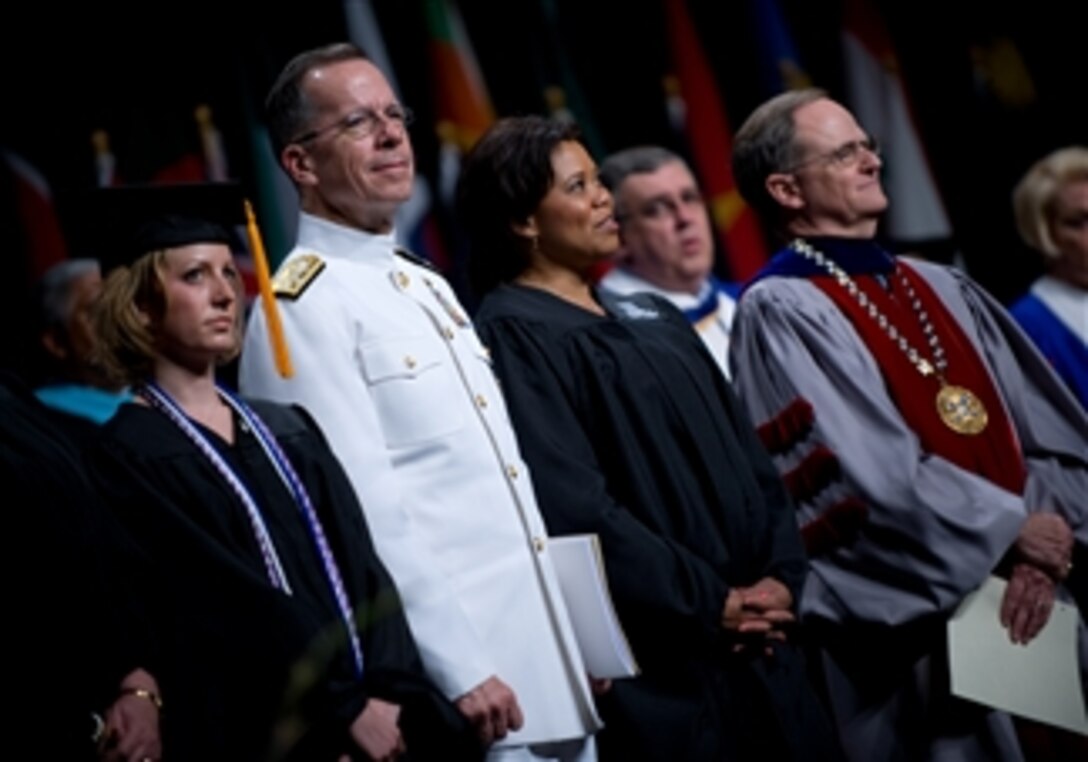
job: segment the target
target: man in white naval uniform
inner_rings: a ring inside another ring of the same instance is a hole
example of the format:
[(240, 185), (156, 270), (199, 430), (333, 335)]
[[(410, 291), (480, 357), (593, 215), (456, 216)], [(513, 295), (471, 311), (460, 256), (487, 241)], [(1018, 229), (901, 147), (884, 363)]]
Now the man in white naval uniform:
[(301, 404), (315, 417), (347, 471), (365, 511), (378, 550), (401, 592), (407, 616), (430, 676), (477, 727), (492, 759), (595, 760), (594, 732), (600, 727), (586, 674), (552, 567), (545, 528), (486, 352), (450, 287), (442, 277), (395, 248), (392, 225), (396, 209), (409, 198), (414, 173), (413, 154), (405, 127), (408, 117), (381, 72), (353, 46), (340, 44), (303, 53), (286, 65), (265, 103), (273, 142), (282, 165), (300, 192), (301, 212), (297, 243), (273, 279), (294, 376), (285, 379), (276, 369), (265, 315), (255, 310), (247, 330), (240, 370), (240, 386), (248, 394)]
[(647, 291), (665, 297), (683, 312), (700, 336), (727, 378), (729, 341), (737, 289), (713, 276), (714, 243), (708, 211), (703, 196), (687, 163), (677, 154), (659, 146), (640, 146), (614, 153), (603, 161), (600, 168), (601, 180), (613, 194), (622, 245), (614, 258), (615, 266), (601, 279), (600, 286), (623, 296)]

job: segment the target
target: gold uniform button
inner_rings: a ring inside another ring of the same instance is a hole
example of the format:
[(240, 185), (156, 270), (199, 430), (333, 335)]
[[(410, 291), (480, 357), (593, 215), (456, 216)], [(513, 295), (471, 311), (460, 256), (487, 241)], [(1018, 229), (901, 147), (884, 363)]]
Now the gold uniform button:
[(410, 284), (410, 280), (407, 274), (402, 271), (398, 271), (395, 276), (397, 284), (402, 290), (407, 288)]
[(518, 476), (518, 471), (515, 465), (507, 465), (506, 470), (507, 474), (510, 479), (516, 479)]
[(416, 366), (417, 362), (413, 356), (408, 355), (404, 357), (404, 363), (406, 367), (410, 370)]
[(532, 542), (533, 546), (536, 552), (539, 553), (543, 552), (545, 548), (545, 540), (540, 537), (533, 537)]
[(475, 401), (478, 407), (482, 409), (487, 407), (488, 403), (486, 398), (481, 394), (477, 394), (475, 397)]
[(442, 334), (447, 341), (454, 339), (454, 333), (453, 329), (448, 326), (443, 326), (442, 330)]

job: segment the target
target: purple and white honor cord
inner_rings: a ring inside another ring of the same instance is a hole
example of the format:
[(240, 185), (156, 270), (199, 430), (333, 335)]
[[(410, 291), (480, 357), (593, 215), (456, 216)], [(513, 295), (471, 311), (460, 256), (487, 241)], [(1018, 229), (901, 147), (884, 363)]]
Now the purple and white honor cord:
[[(242, 401), (225, 389), (217, 386), (220, 395), (238, 414), (253, 433), (276, 472), (294, 499), (321, 560), (326, 577), (347, 631), (357, 678), (363, 675), (363, 653), (352, 610), (341, 575), (309, 495), (274, 436), (260, 418)], [(262, 554), (270, 581), (274, 587), (291, 596), (292, 591), (259, 508), (246, 487), (219, 453), (166, 392), (152, 382), (138, 388), (137, 393), (162, 412), (189, 438), (228, 483), (244, 506)]]

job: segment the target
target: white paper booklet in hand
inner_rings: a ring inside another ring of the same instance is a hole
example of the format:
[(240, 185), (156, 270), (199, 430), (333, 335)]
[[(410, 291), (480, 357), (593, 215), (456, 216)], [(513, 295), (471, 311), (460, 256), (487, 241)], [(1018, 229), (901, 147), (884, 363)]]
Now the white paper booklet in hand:
[(595, 534), (556, 536), (549, 540), (549, 550), (587, 670), (593, 678), (612, 679), (637, 675), (639, 670), (614, 608), (609, 590), (606, 572), (598, 538)]
[(949, 622), (948, 635), (951, 687), (955, 695), (1027, 718), (1088, 735), (1088, 717), (1083, 696), (1077, 650), (1078, 613), (1075, 606), (1056, 601), (1046, 626), (1027, 646), (1013, 644), (998, 617), (1006, 585), (1004, 580), (991, 576), (979, 589), (967, 596)]

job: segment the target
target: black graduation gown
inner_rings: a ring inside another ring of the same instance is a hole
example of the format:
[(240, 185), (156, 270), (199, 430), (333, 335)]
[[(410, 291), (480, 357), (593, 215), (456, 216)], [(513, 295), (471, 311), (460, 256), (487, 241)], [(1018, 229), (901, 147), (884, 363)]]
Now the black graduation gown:
[(205, 428), (204, 432), (247, 485), (264, 518), (294, 594), (290, 596), (273, 588), (242, 503), (210, 462), (163, 413), (137, 404), (124, 405), (106, 428), (107, 439), (97, 458), (98, 474), (127, 527), (163, 567), (168, 578), (157, 596), (158, 616), (175, 631), (174, 656), (161, 679), (167, 703), (164, 734), (165, 752), (172, 759), (332, 759), (347, 746), (346, 728), (371, 696), (402, 704), (401, 724), (412, 759), (473, 759), (481, 754), (468, 726), (425, 677), (394, 586), (378, 558), (353, 491), (315, 424), (302, 409), (256, 402), (251, 406), (271, 429), (310, 495), (355, 611), (365, 660), (364, 679), (356, 679), (344, 625), (316, 550), (294, 500), (273, 469), (255, 437), (236, 420), (236, 442), (232, 447)]
[(5, 620), (5, 693), (9, 698), (4, 717), (11, 731), (23, 740), (9, 743), (38, 749), (38, 756), (68, 760), (95, 759), (92, 713), (101, 713), (117, 698), (121, 679), (138, 666), (156, 674), (154, 638), (140, 609), (138, 585), (149, 581), (149, 566), (97, 498), (85, 473), (77, 446), (60, 430), (50, 413), (17, 378), (5, 375), (0, 380), (0, 482), (4, 490), (3, 593)]
[(828, 727), (805, 679), (803, 657), (794, 646), (775, 647), (774, 659), (732, 655), (734, 642), (719, 623), (730, 586), (751, 584), (768, 575), (784, 582), (798, 601), (805, 572), (805, 560), (791, 503), (774, 467), (716, 364), (682, 314), (664, 300), (647, 295), (628, 297), (598, 296), (610, 314), (603, 318), (538, 289), (506, 284), (484, 299), (477, 317), (479, 332), (490, 349), (549, 530), (555, 534), (594, 532), (600, 536), (610, 586), (622, 621), (643, 672), (637, 679), (619, 681), (599, 702), (606, 726), (600, 738), (602, 756), (615, 759), (691, 760), (835, 756)]

